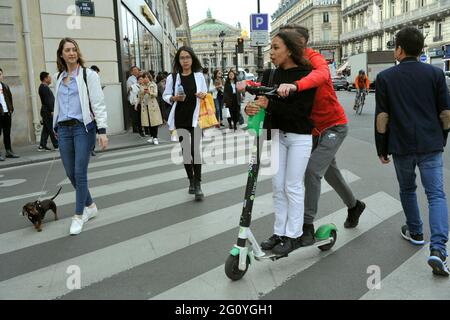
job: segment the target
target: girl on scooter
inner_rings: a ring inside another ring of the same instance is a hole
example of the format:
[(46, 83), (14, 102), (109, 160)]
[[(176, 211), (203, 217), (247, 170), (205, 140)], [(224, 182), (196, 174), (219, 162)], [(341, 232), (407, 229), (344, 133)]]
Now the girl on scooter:
[[(272, 152), (277, 149), (279, 154), (273, 154), (272, 168), (277, 169), (272, 180), (275, 216), (274, 231), (273, 235), (261, 243), (262, 250), (269, 250), (278, 255), (284, 255), (299, 247), (298, 239), (302, 236), (302, 228), (304, 216), (304, 176), (312, 148), (312, 134), (313, 125), (310, 119), (316, 89), (306, 91), (297, 92), (284, 99), (278, 98), (269, 100), (265, 97), (259, 97), (254, 102), (247, 104), (245, 111), (247, 115), (254, 115), (262, 108), (266, 109), (266, 118), (264, 127), (273, 129), (272, 134)], [(272, 63), (278, 67), (271, 76), (272, 70), (265, 70), (262, 85), (267, 86), (272, 86), (284, 83), (291, 83), (308, 75), (312, 69), (311, 64), (303, 57), (304, 49), (299, 34), (292, 32), (280, 32), (272, 39), (271, 54)], [(272, 83), (269, 83), (269, 78), (273, 78)]]

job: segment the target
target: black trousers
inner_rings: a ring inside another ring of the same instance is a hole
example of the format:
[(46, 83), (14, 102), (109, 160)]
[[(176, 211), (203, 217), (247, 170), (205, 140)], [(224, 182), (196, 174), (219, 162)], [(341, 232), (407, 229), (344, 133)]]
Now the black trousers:
[(240, 106), (238, 102), (237, 97), (236, 95), (233, 95), (233, 102), (231, 106), (228, 106), (230, 112), (231, 118), (228, 118), (228, 122), (230, 126), (230, 129), (232, 129), (232, 126), (236, 131), (237, 129), (237, 125), (239, 122), (240, 110)]
[(44, 147), (47, 146), (48, 137), (50, 136), (51, 141), (54, 148), (58, 148), (58, 142), (55, 136), (53, 129), (53, 118), (48, 116), (42, 115), (43, 128), (42, 129), (40, 142), (40, 146)]
[(183, 152), (183, 157), (184, 165), (187, 175), (190, 180), (193, 179), (196, 181), (201, 181), (201, 174), (202, 162), (200, 150), (200, 143), (202, 132), (200, 128), (177, 128), (177, 131)]
[(0, 117), (0, 135), (3, 134), (3, 139), (4, 145), (6, 150), (11, 151), (11, 141), (10, 137), (11, 131), (11, 115), (8, 113), (3, 113)]
[(140, 110), (141, 106), (139, 104), (136, 111), (134, 108), (135, 107), (130, 104), (131, 116), (133, 131), (135, 133), (142, 133), (141, 121), (140, 117), (141, 109)]

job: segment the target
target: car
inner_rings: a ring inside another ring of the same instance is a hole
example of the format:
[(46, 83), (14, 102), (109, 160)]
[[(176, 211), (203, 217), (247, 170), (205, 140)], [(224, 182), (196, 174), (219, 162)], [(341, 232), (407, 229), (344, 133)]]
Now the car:
[(338, 77), (333, 77), (332, 80), (333, 86), (336, 91), (341, 90), (341, 89), (349, 91), (349, 82), (348, 82), (346, 77), (342, 76)]
[(245, 79), (248, 80), (255, 82), (256, 82), (257, 78), (256, 77), (253, 73), (247, 73)]

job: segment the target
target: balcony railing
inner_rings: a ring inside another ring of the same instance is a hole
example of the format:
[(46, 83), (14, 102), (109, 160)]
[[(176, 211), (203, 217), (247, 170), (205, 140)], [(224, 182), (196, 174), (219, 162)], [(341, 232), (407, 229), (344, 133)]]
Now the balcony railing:
[(370, 3), (372, 3), (372, 0), (361, 0), (348, 7), (343, 10), (342, 11), (342, 15), (345, 16), (351, 13), (360, 9), (362, 9), (369, 6)]
[(390, 18), (384, 21), (383, 24), (384, 28), (390, 28), (407, 23), (421, 20), (426, 18), (430, 16), (436, 15), (439, 13), (443, 14), (446, 10), (450, 10), (450, 0), (439, 0), (434, 3), (424, 7), (419, 8), (415, 10), (404, 13), (401, 15)]
[(341, 34), (340, 39), (341, 42), (347, 42), (348, 40), (355, 39), (364, 38), (368, 36), (368, 35), (372, 35), (375, 36), (383, 33), (383, 31), (382, 24), (380, 23), (370, 28), (366, 27), (358, 29), (352, 32), (348, 32)]
[(333, 46), (337, 46), (339, 45), (339, 41), (337, 40), (329, 40), (327, 41), (317, 41), (309, 42), (308, 45), (312, 47), (316, 47)]
[(308, 5), (298, 12), (292, 17), (288, 19), (288, 23), (293, 21), (299, 17), (303, 16), (307, 11), (314, 7), (334, 6), (340, 6), (341, 4), (341, 0), (310, 0)]

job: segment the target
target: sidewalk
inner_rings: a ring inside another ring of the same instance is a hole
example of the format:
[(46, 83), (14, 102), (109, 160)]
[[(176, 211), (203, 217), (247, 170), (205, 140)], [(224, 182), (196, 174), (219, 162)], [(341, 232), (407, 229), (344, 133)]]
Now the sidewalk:
[[(47, 151), (37, 152), (38, 144), (34, 144), (32, 145), (17, 147), (12, 146), (15, 153), (21, 157), (17, 159), (12, 159), (8, 158), (4, 161), (0, 161), (0, 169), (15, 167), (35, 163), (43, 162), (51, 160), (56, 156), (56, 159), (60, 159), (60, 155), (58, 151)], [(147, 141), (150, 137), (141, 138), (137, 133), (126, 132), (116, 135), (108, 136), (109, 142), (108, 150), (102, 151), (98, 150), (98, 145), (95, 151), (98, 154), (105, 152), (113, 151), (123, 149), (132, 148), (151, 145)], [(167, 126), (164, 126), (159, 129), (158, 138), (160, 144), (170, 144), (170, 136)], [(52, 148), (49, 138), (48, 146)], [(3, 157), (5, 154), (4, 150), (1, 150)]]

